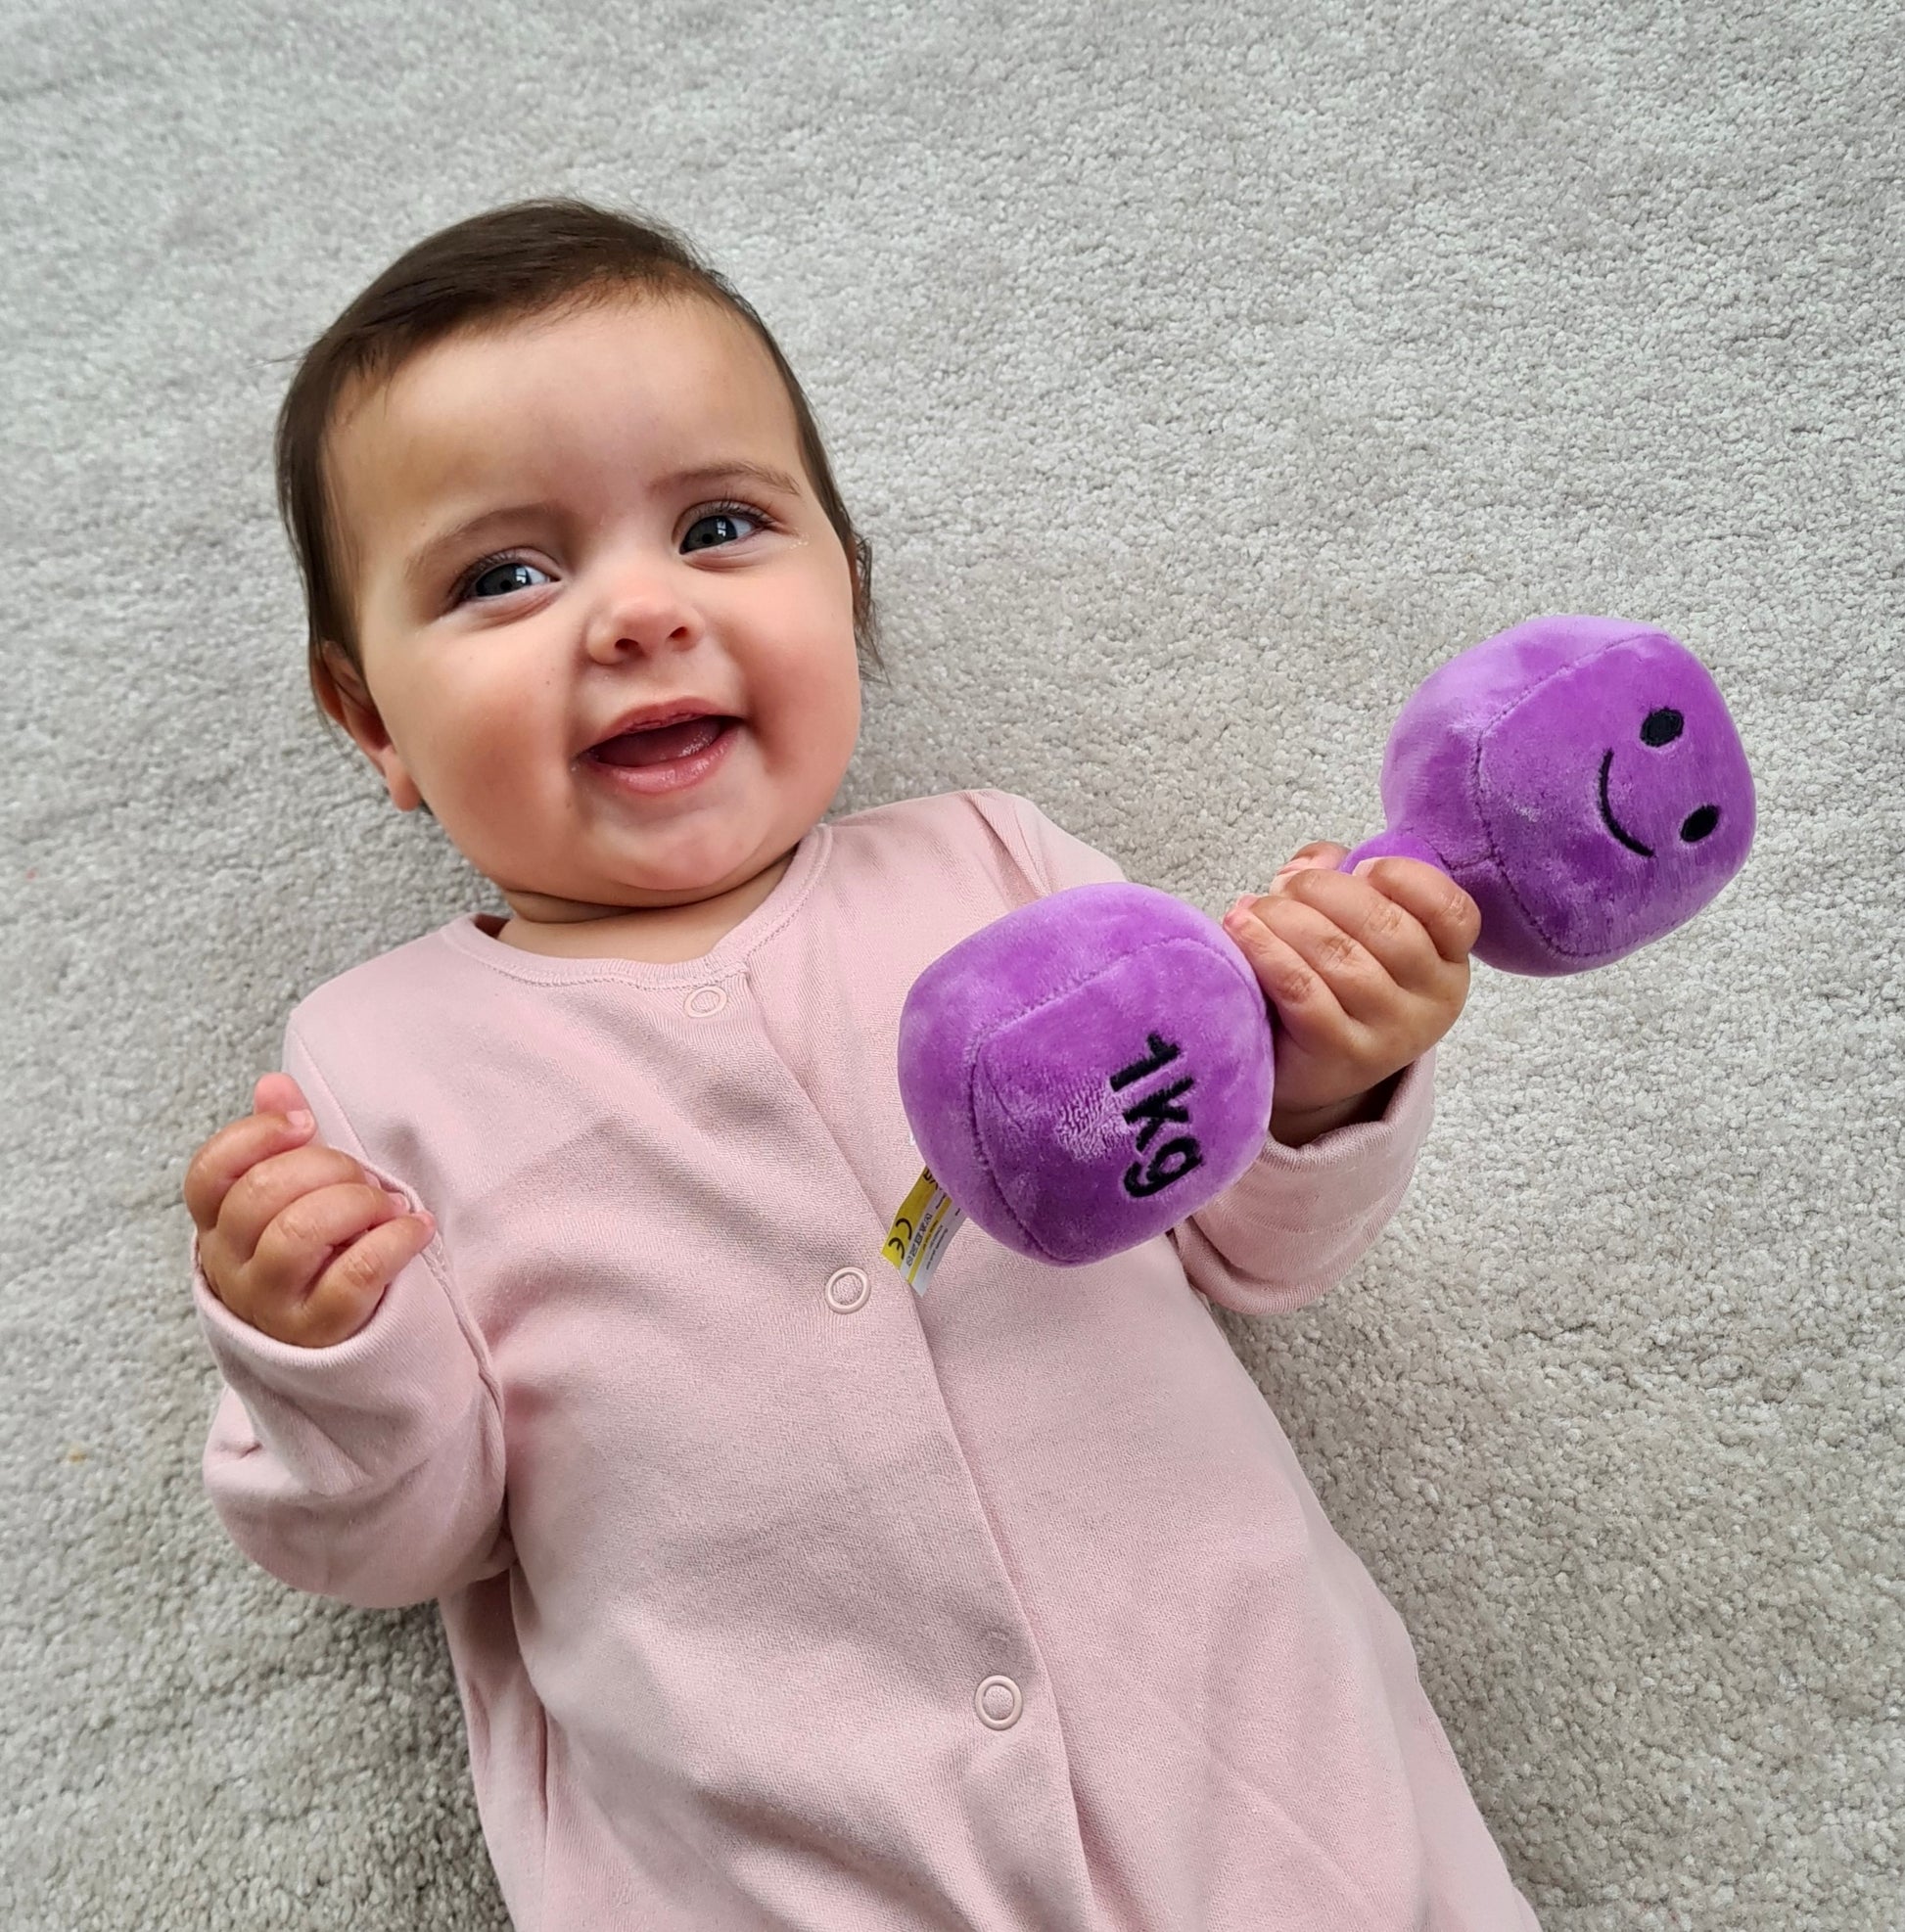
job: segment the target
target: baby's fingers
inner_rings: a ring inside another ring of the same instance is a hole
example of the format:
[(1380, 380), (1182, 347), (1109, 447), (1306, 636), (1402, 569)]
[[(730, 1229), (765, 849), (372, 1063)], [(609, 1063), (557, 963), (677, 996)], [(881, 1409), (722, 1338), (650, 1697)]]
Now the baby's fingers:
[(217, 1223), (232, 1188), (256, 1167), (277, 1155), (302, 1147), (312, 1140), (313, 1125), (295, 1126), (281, 1113), (254, 1113), (232, 1122), (208, 1138), (192, 1155), (182, 1185), (183, 1200), (202, 1234), (210, 1232)]
[(1465, 961), (1481, 933), (1481, 916), (1474, 899), (1447, 874), (1426, 862), (1399, 855), (1385, 855), (1362, 861), (1355, 870), (1376, 890), (1413, 916), (1428, 935), (1442, 960), (1452, 964)]
[(1274, 890), (1277, 882), (1292, 872), (1308, 869), (1337, 869), (1348, 853), (1348, 848), (1330, 841), (1313, 841), (1297, 850), (1276, 873), (1271, 890)]
[(1337, 994), (1321, 971), (1284, 935), (1273, 929), (1270, 917), (1283, 917), (1286, 909), (1266, 897), (1255, 915), (1234, 906), (1223, 922), (1227, 932), (1245, 954), (1282, 1029), (1307, 1045), (1344, 1037), (1349, 1020)]
[(280, 1071), (273, 1071), (260, 1076), (255, 1083), (253, 1099), (254, 1111), (258, 1114), (288, 1115), (296, 1111), (307, 1114), (312, 1110), (294, 1077)]
[(237, 1290), (233, 1312), (274, 1338), (297, 1347), (324, 1347), (348, 1338), (366, 1323), (395, 1275), (427, 1245), (436, 1228), (428, 1214), (414, 1214), (379, 1186), (366, 1182), (338, 1184), (300, 1197), (273, 1219), (258, 1239), (256, 1250)]

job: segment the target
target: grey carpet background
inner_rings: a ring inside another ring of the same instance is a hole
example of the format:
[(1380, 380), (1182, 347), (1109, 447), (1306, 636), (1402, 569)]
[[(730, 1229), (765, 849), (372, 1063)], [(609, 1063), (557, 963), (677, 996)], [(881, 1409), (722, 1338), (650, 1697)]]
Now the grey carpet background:
[(447, 220), (527, 193), (582, 192), (681, 222), (758, 303), (807, 383), (876, 557), (890, 666), (838, 810), (975, 783), (1019, 790), (1141, 878), (1217, 913), (1308, 838), (1366, 836), (1387, 726), (1413, 684), (1455, 650), (1538, 611), (1600, 611), (1661, 622), (1713, 667), (1756, 763), (1762, 830), (1744, 874), (1693, 926), (1609, 970), (1544, 984), (1476, 971), (1470, 1006), (1444, 1048), (1437, 1125), (1403, 1211), (1348, 1281), (1295, 1319), (1227, 1322), (1332, 1513), (1412, 1629), (1426, 1684), (1515, 1875), (1552, 1929), (1905, 1926), (1900, 1271), (1902, 709), (1900, 19), (1895, 6), (1579, 0), (1564, 6), (886, 4), (424, 0), (402, 7), (0, 0), (5, 995), (0, 1570), (0, 1924), (28, 1928), (500, 1927), (434, 1609), (373, 1615), (296, 1595), (244, 1565), (204, 1501), (197, 1466), (216, 1384), (187, 1299), (183, 1164), (275, 1061), (284, 1012), (318, 981), (493, 898), (426, 822), (392, 812), (355, 751), (328, 740), (304, 692), (295, 575), (269, 500), (268, 434), (293, 355), (401, 248)]

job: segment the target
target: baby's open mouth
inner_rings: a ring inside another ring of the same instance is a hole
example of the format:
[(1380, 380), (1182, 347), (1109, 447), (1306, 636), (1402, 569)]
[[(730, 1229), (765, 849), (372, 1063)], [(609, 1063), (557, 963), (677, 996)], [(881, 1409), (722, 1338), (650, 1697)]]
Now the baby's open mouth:
[(704, 715), (669, 724), (626, 733), (594, 746), (587, 756), (601, 762), (623, 766), (641, 766), (662, 763), (696, 755), (705, 750), (737, 720), (728, 716)]

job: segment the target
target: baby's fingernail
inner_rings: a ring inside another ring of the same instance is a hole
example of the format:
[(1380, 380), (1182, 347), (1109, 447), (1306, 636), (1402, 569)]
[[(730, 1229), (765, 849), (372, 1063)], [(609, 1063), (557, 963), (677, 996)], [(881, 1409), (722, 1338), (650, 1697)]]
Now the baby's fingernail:
[(1360, 876), (1371, 868), (1377, 861), (1372, 856), (1360, 861), (1353, 867), (1352, 876)]
[(302, 1109), (288, 1112), (286, 1116), (287, 1124), (292, 1130), (302, 1132), (314, 1127), (314, 1118), (310, 1112)]

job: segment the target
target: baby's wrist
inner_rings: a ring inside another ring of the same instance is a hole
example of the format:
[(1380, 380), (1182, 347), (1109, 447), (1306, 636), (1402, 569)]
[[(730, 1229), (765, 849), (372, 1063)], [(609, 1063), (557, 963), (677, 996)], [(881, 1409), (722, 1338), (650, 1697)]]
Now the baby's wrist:
[(1400, 1075), (1394, 1075), (1363, 1092), (1332, 1102), (1302, 1109), (1278, 1109), (1274, 1103), (1269, 1124), (1270, 1136), (1285, 1147), (1297, 1148), (1340, 1127), (1378, 1119), (1385, 1110)]

